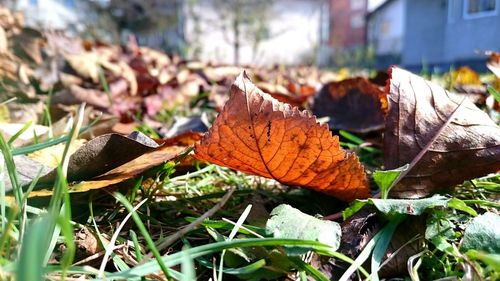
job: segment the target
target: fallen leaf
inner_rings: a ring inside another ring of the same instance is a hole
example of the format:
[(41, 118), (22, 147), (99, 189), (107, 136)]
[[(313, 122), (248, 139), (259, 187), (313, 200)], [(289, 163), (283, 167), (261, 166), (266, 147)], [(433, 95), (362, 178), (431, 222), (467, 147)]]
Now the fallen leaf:
[(400, 225), (399, 225), (391, 239), (387, 250), (384, 256), (384, 262), (392, 255), (392, 257), (385, 266), (380, 269), (379, 273), (380, 277), (389, 278), (389, 277), (394, 278), (401, 276), (408, 273), (407, 263), (410, 258), (423, 250), (425, 244), (425, 240), (422, 234), (425, 232), (425, 218), (418, 216), (413, 216), (408, 218)]
[(291, 104), (289, 105), (300, 107), (306, 102), (309, 96), (307, 95), (302, 95), (291, 92), (288, 89), (281, 85), (276, 85), (269, 83), (265, 82), (261, 82), (257, 84), (258, 89), (259, 87), (262, 91), (270, 95), (274, 98), (281, 102)]
[(400, 214), (417, 216), (422, 214), (425, 210), (436, 207), (446, 207), (450, 199), (440, 195), (434, 195), (433, 197), (418, 199), (381, 199), (371, 198), (364, 200), (357, 200), (343, 212), (344, 218), (350, 217), (351, 216), (366, 205), (373, 205), (379, 211), (385, 214)]
[(171, 138), (190, 132), (199, 132), (203, 133), (207, 131), (209, 126), (208, 116), (204, 113), (202, 115), (198, 116), (185, 117), (179, 116), (174, 116), (174, 122), (170, 129), (163, 135), (167, 138)]
[[(437, 138), (420, 160), (400, 182), (391, 190), (391, 195), (404, 198), (421, 197), (440, 189), (446, 188), (461, 183), (465, 180), (482, 176), (500, 170), (500, 128), (482, 111), (466, 99), (452, 121)], [(386, 169), (394, 169), (411, 162), (415, 157), (431, 140), (459, 105), (461, 101), (442, 88), (420, 77), (399, 68), (393, 67), (390, 82), (387, 87), (389, 104), (389, 111), (386, 125), (384, 141), (384, 160)]]
[(161, 145), (165, 145), (169, 146), (173, 145), (182, 146), (192, 146), (196, 144), (196, 142), (200, 141), (203, 136), (203, 133), (198, 132), (194, 131), (187, 131), (182, 133), (181, 133), (174, 136), (174, 137), (163, 139), (159, 141)]
[(500, 78), (500, 52), (491, 52), (487, 63), (487, 67), (495, 74), (497, 78)]
[(231, 98), (226, 104), (209, 131), (195, 147), (195, 154), (198, 159), (245, 172), (274, 179), (284, 184), (301, 186), (322, 192), (346, 201), (350, 201), (357, 198), (367, 198), (369, 193), (366, 177), (363, 168), (354, 154), (347, 153), (340, 148), (338, 137), (332, 135), (327, 125), (321, 125), (317, 123), (316, 118), (306, 111), (301, 111), (286, 104), (281, 103), (264, 93), (253, 84), (243, 72), (238, 77), (231, 88)]
[[(95, 190), (118, 184), (130, 179), (148, 170), (173, 159), (184, 152), (188, 148), (185, 146), (173, 146), (165, 145), (150, 152), (144, 154), (95, 178), (87, 179), (73, 184), (68, 187), (68, 192), (73, 193), (86, 192), (91, 190)], [(31, 192), (29, 197), (43, 197), (52, 195), (52, 189), (38, 189)]]
[(486, 213), (474, 218), (467, 226), (465, 230), (462, 244), (461, 247), (467, 250), (472, 249), (498, 254), (500, 251), (500, 233), (498, 230), (498, 226), (500, 223), (500, 217), (497, 213), (488, 212)]
[(6, 34), (4, 28), (3, 29), (0, 25), (0, 53), (7, 53), (8, 51), (8, 43)]
[(65, 57), (68, 63), (75, 72), (79, 75), (85, 78), (89, 78), (95, 83), (99, 83), (99, 59), (97, 53), (93, 52), (84, 52), (86, 53), (72, 54), (66, 54)]
[[(13, 157), (13, 158), (18, 176), (19, 183), (22, 187), (28, 184), (34, 179), (39, 171), (42, 175), (49, 173), (52, 169), (49, 167), (24, 155), (17, 155)], [(12, 190), (12, 185), (8, 173), (3, 173), (3, 178), (0, 178), (3, 182), (5, 187), (5, 191), (8, 192)], [(0, 155), (0, 161), (4, 161), (3, 155)]]
[(331, 246), (334, 251), (338, 249), (340, 245), (341, 233), (341, 229), (338, 223), (331, 221), (319, 219), (304, 213), (286, 204), (282, 204), (273, 209), (266, 224), (266, 233), (271, 235), (276, 238), (282, 238), (297, 239), (317, 241), (325, 244)]
[[(32, 153), (28, 154), (28, 157), (47, 166), (51, 168), (56, 168), (61, 163), (63, 154), (67, 143), (61, 143), (56, 145), (55, 145), (36, 151)], [(77, 150), (84, 145), (86, 141), (82, 139), (79, 139), (72, 142), (69, 147), (68, 151), (69, 155), (73, 154)]]
[(456, 87), (462, 85), (481, 85), (481, 83), (479, 75), (473, 70), (469, 67), (465, 66), (463, 66), (455, 70), (450, 72), (451, 86)]
[(100, 108), (106, 108), (110, 106), (110, 100), (106, 93), (100, 90), (94, 89), (84, 88), (77, 85), (71, 85), (68, 89), (64, 89), (54, 94), (51, 101), (54, 104), (63, 104), (67, 105), (78, 104), (84, 102), (90, 105)]
[[(16, 140), (13, 142), (13, 146), (16, 147), (32, 142), (35, 137), (39, 137), (43, 135), (49, 131), (49, 129), (47, 126), (39, 125), (35, 125), (31, 124), (22, 134), (18, 136)], [(26, 124), (14, 123), (4, 123), (0, 122), (0, 132), (6, 140), (13, 136), (21, 130)]]
[(24, 60), (35, 62), (37, 64), (41, 64), (43, 61), (42, 52), (41, 52), (43, 36), (41, 32), (37, 30), (30, 28), (26, 27), (22, 29), (21, 33), (16, 35), (12, 37), (13, 45), (13, 50), (16, 55)]
[(387, 80), (389, 80), (389, 74), (385, 71), (377, 71), (374, 77), (369, 78), (369, 81), (374, 84), (385, 87), (387, 83)]
[(315, 115), (319, 117), (330, 116), (329, 126), (332, 128), (346, 130), (359, 133), (366, 133), (372, 131), (383, 129), (384, 125), (384, 118), (387, 108), (387, 100), (383, 90), (376, 85), (363, 78), (359, 77), (344, 80), (339, 82), (332, 82), (325, 85), (319, 92), (315, 98), (312, 110)]
[[(67, 174), (68, 181), (86, 180), (101, 175), (138, 157), (148, 152), (155, 150), (158, 146), (154, 141), (141, 133), (135, 132), (128, 137), (116, 134), (111, 134), (100, 136), (90, 141), (80, 148), (70, 156)], [(58, 171), (54, 170), (41, 178), (39, 182), (42, 183), (52, 182)]]

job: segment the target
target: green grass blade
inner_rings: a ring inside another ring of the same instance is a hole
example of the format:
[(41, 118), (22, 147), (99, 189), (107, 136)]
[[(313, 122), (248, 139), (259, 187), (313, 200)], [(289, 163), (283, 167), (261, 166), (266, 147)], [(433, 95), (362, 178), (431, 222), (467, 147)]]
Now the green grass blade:
[[(225, 274), (237, 275), (246, 274), (250, 274), (256, 271), (266, 265), (266, 263), (265, 259), (261, 259), (257, 261), (246, 266), (238, 268), (224, 268), (222, 269)], [(209, 269), (213, 269), (213, 267), (212, 263), (205, 259), (201, 258), (200, 258), (196, 260), (196, 261), (203, 266)]]
[(377, 241), (374, 247), (371, 262), (371, 281), (379, 281), (378, 270), (380, 269), (380, 265), (385, 255), (385, 253), (390, 242), (397, 227), (404, 218), (406, 216), (397, 216), (396, 218), (391, 220), (380, 232), (380, 236)]
[(169, 270), (162, 259), (160, 254), (146, 228), (141, 220), (139, 216), (134, 210), (134, 209), (127, 199), (122, 195), (118, 193), (115, 193), (115, 196), (120, 203), (125, 206), (125, 207), (132, 215), (133, 219), (147, 243), (148, 246), (152, 252), (157, 262), (161, 269), (168, 278), (170, 278)]
[(31, 121), (27, 121), (29, 122), (25, 123), (23, 127), (17, 132), (8, 140), (8, 144), (9, 146), (22, 134), (27, 130), (28, 130), (30, 126), (31, 126), (33, 122)]
[(181, 267), (182, 271), (182, 281), (189, 281), (196, 280), (196, 273), (193, 261), (193, 259), (191, 258), (186, 250), (189, 248), (185, 247), (184, 247), (181, 252), (183, 254), (182, 257)]
[[(194, 259), (207, 255), (216, 253), (226, 249), (242, 247), (262, 247), (269, 246), (273, 247), (280, 246), (285, 246), (302, 247), (307, 250), (311, 250), (323, 255), (332, 256), (336, 254), (330, 246), (314, 241), (310, 241), (294, 239), (268, 238), (253, 238), (251, 239), (235, 239), (231, 241), (225, 241), (213, 243), (191, 248), (187, 250), (189, 255)], [(145, 276), (156, 272), (162, 270), (156, 261), (151, 261), (137, 266), (127, 271), (113, 273), (105, 277), (108, 280), (124, 279)], [(169, 267), (179, 265), (182, 261), (182, 253), (178, 252), (161, 258), (165, 265)]]
[[(31, 153), (51, 146), (66, 142), (70, 140), (70, 134), (63, 136), (53, 139), (48, 140), (44, 142), (17, 148), (12, 149), (12, 154), (15, 155), (22, 155)], [(83, 133), (96, 124), (100, 119), (101, 118), (96, 118), (92, 123), (85, 127), (79, 130), (79, 134)]]
[(301, 259), (298, 257), (290, 257), (290, 260), (293, 262), (297, 269), (306, 273), (310, 276), (314, 278), (314, 280), (321, 281), (329, 281), (329, 278), (322, 273), (311, 265), (305, 262)]
[(141, 262), (143, 258), (143, 256), (141, 252), (141, 248), (138, 240), (137, 235), (133, 230), (130, 230), (130, 236), (133, 242), (134, 246), (134, 251), (136, 256), (136, 260), (139, 262)]
[(384, 231), (388, 228), (389, 228), (393, 227), (390, 225), (386, 225), (383, 229), (376, 234), (366, 245), (359, 255), (344, 273), (339, 280), (340, 281), (345, 281), (349, 280), (350, 276), (358, 269), (360, 269), (362, 265), (370, 256), (370, 255), (377, 244), (377, 243), (383, 234), (384, 236)]
[[(13, 208), (12, 207), (8, 218), (4, 217), (2, 217), (2, 221), (7, 220), (1, 236), (0, 237), (0, 253), (4, 253), (4, 257), (5, 256), (9, 256), (9, 250), (11, 250), (7, 247), (9, 238), (19, 239), (19, 235), (18, 231), (15, 231), (15, 228), (14, 221), (17, 216), (17, 208)], [(6, 253), (5, 254), (3, 249), (7, 249)]]
[(488, 86), (487, 89), (490, 94), (494, 97), (497, 102), (500, 102), (500, 94), (494, 87), (490, 86)]
[[(9, 177), (17, 206), (19, 209), (18, 216), (19, 236), (18, 240), (21, 241), (23, 240), (23, 236), (26, 223), (25, 220), (26, 216), (25, 209), (26, 206), (23, 202), (23, 192), (16, 169), (15, 163), (13, 159), (12, 148), (4, 139), (2, 134), (0, 134), (0, 148), (2, 152), (3, 156)], [(4, 192), (5, 194), (5, 187)]]
[[(98, 227), (95, 218), (93, 206), (92, 201), (92, 199), (89, 200), (89, 205), (90, 217), (96, 233), (97, 237), (99, 240), (100, 245), (104, 248), (105, 248), (107, 241), (107, 240), (103, 238), (103, 236)], [(118, 269), (122, 271), (124, 270), (128, 270), (130, 267), (117, 255), (113, 253), (111, 255), (114, 263), (117, 267)]]
[(19, 179), (13, 158), (12, 148), (8, 144), (0, 133), (0, 148), (2, 151), (4, 159), (12, 186), (13, 192), (17, 203), (21, 206), (22, 204), (22, 191), (21, 187), (19, 183)]
[(36, 219), (30, 224), (22, 241), (20, 255), (16, 273), (17, 280), (28, 280), (32, 281), (43, 280), (45, 263), (43, 254), (48, 246), (48, 241), (46, 237), (52, 232), (50, 225), (56, 224), (51, 216), (43, 216)]
[[(251, 210), (252, 206), (253, 205), (249, 204), (239, 218), (230, 233), (227, 240), (230, 241), (235, 237), (244, 222), (248, 216)], [(223, 275), (224, 256), (226, 251), (224, 249), (221, 254), (220, 262), (219, 267), (218, 281), (222, 281)]]
[(5, 177), (4, 172), (4, 161), (0, 161), (0, 207), (1, 223), (0, 221), (1, 226), (2, 234), (5, 234), (5, 222), (4, 218), (6, 218), (6, 199), (5, 194), (6, 196), (4, 177)]
[(132, 209), (132, 212), (129, 212), (127, 215), (116, 229), (108, 244), (105, 246), (106, 250), (102, 261), (100, 266), (99, 271), (98, 277), (102, 278), (103, 276), (107, 261), (114, 249), (115, 243), (122, 229), (125, 225), (126, 223), (132, 215), (134, 213), (148, 200), (146, 198), (139, 203)]
[(341, 130), (339, 131), (339, 135), (340, 135), (353, 143), (357, 145), (363, 144), (364, 142), (364, 140), (357, 136), (347, 131)]

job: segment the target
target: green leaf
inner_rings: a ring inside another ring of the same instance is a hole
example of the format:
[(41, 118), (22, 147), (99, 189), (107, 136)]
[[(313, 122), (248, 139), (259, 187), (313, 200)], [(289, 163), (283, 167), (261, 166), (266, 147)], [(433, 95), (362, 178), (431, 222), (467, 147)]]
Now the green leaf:
[(465, 212), (475, 217), (478, 215), (476, 211), (472, 208), (468, 206), (467, 206), (465, 202), (457, 198), (452, 198), (448, 203), (448, 207)]
[(494, 254), (500, 253), (500, 233), (499, 229), (500, 221), (500, 216), (494, 213), (488, 212), (484, 214), (476, 217), (469, 223), (469, 224), (465, 230), (464, 235), (462, 246), (466, 251), (472, 249)]
[(482, 252), (474, 250), (470, 250), (466, 253), (469, 258), (476, 260), (480, 260), (484, 262), (487, 265), (491, 267), (496, 271), (500, 271), (500, 254), (489, 254)]
[(339, 224), (335, 222), (322, 220), (306, 214), (286, 204), (282, 204), (272, 210), (271, 216), (266, 225), (266, 232), (273, 235), (276, 238), (284, 238), (308, 240), (320, 242), (330, 246), (335, 250), (339, 248), (341, 235), (341, 229)]
[(392, 170), (380, 171), (375, 171), (373, 175), (373, 178), (378, 187), (380, 188), (381, 192), (381, 198), (387, 198), (388, 192), (389, 194), (390, 189), (394, 182), (400, 175), (404, 171), (408, 170), (409, 166), (409, 164), (407, 164), (403, 166)]
[(430, 221), (427, 226), (425, 232), (425, 237), (427, 240), (431, 240), (439, 236), (451, 240), (455, 238), (455, 234), (454, 229), (455, 225), (450, 221), (446, 219), (437, 219)]
[(434, 244), (436, 248), (443, 252), (448, 252), (452, 251), (453, 247), (453, 245), (447, 241), (445, 237), (443, 236), (436, 236), (431, 239), (431, 242)]
[(433, 197), (420, 199), (375, 199), (371, 198), (366, 200), (356, 200), (350, 207), (346, 209), (343, 213), (344, 218), (347, 218), (358, 211), (360, 209), (367, 204), (373, 205), (381, 212), (385, 214), (397, 214), (420, 215), (427, 209), (437, 207), (445, 207), (450, 199), (444, 196), (438, 195), (434, 195)]

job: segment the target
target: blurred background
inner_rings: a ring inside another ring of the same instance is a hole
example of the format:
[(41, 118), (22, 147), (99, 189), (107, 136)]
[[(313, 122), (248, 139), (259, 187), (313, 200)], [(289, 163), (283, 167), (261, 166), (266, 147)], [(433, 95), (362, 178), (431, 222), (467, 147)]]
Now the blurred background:
[(483, 51), (500, 49), (500, 0), (126, 0), (79, 0), (2, 0), (1, 4), (12, 10), (23, 12), (26, 26), (54, 30), (64, 30), (82, 38), (99, 40), (103, 42), (124, 44), (135, 39), (139, 45), (153, 47), (184, 58), (224, 64), (257, 65), (272, 65), (277, 64), (292, 65), (301, 64), (325, 67), (356, 67), (385, 69), (392, 64), (399, 64), (407, 69), (418, 71), (424, 67), (436, 71), (446, 71), (452, 66), (467, 65), (479, 71), (485, 70), (486, 57)]

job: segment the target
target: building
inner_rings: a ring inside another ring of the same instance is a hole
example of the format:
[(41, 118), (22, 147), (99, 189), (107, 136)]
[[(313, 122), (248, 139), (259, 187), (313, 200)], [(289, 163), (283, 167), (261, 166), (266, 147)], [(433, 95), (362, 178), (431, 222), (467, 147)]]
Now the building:
[(36, 29), (57, 30), (63, 30), (69, 34), (74, 35), (108, 41), (117, 40), (118, 36), (116, 28), (111, 18), (105, 14), (100, 12), (101, 6), (105, 4), (108, 0), (81, 1), (75, 0), (3, 0), (2, 4), (15, 11), (23, 12), (25, 25)]
[(366, 33), (365, 17), (366, 19), (368, 5), (367, 0), (330, 0), (330, 45), (335, 48), (345, 49), (349, 49), (357, 47), (361, 47), (365, 45)]
[(387, 0), (367, 16), (368, 34), (368, 43), (374, 47), (376, 55), (376, 67), (385, 68), (392, 64), (399, 64), (406, 68), (417, 71), (425, 67), (438, 71), (446, 71), (452, 66), (468, 65), (478, 70), (485, 70), (485, 63), (486, 58), (480, 51), (493, 50), (500, 50), (500, 0)]
[(328, 41), (323, 43), (320, 47), (318, 59), (318, 65), (323, 66), (334, 66), (341, 67), (345, 66), (354, 67), (362, 67), (366, 66), (366, 16), (368, 12), (369, 4), (373, 4), (373, 0), (329, 0), (328, 15), (327, 37)]
[(84, 28), (81, 24), (81, 17), (77, 11), (81, 4), (73, 0), (20, 0), (18, 1), (13, 1), (9, 6), (10, 9), (22, 11), (24, 14), (25, 24), (30, 27), (42, 27), (50, 29), (66, 29), (70, 27), (77, 29)]

